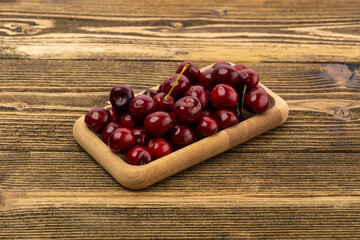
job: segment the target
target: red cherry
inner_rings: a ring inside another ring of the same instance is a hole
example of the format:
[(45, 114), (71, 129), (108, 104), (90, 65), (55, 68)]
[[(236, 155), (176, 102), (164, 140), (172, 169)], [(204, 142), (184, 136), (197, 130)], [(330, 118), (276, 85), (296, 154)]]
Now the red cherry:
[(127, 127), (131, 129), (132, 129), (139, 125), (138, 124), (134, 117), (133, 117), (129, 114), (124, 114), (120, 119), (120, 123), (123, 127)]
[(214, 88), (211, 93), (211, 101), (212, 105), (216, 108), (221, 108), (232, 107), (236, 106), (236, 105), (238, 101), (238, 95), (236, 91), (230, 86), (226, 84), (219, 84), (214, 87)]
[(239, 73), (242, 69), (243, 70), (248, 68), (244, 65), (242, 64), (238, 64), (233, 66)]
[(122, 127), (117, 129), (109, 136), (108, 141), (108, 145), (113, 152), (125, 152), (131, 148), (134, 145), (135, 141), (135, 137), (131, 129), (124, 127)]
[(246, 85), (247, 87), (247, 91), (252, 89), (256, 87), (257, 86), (259, 82), (259, 78), (258, 73), (251, 69), (244, 69), (239, 72), (239, 80), (242, 86)]
[(133, 131), (135, 138), (135, 145), (147, 146), (147, 143), (149, 139), (149, 137), (144, 127), (137, 127), (131, 130)]
[(194, 142), (195, 140), (195, 136), (193, 131), (191, 128), (184, 126), (175, 126), (170, 135), (170, 142), (172, 146), (176, 149), (178, 149), (186, 146)]
[(245, 94), (244, 103), (244, 107), (245, 107), (247, 111), (254, 113), (261, 113), (265, 112), (268, 108), (269, 104), (269, 99), (268, 95), (264, 89), (260, 86), (257, 86)]
[(218, 66), (219, 65), (230, 65), (231, 67), (230, 63), (229, 63), (226, 61), (220, 61), (218, 62), (214, 64), (213, 64), (212, 68), (214, 68)]
[(239, 75), (236, 69), (233, 67), (229, 65), (217, 65), (213, 70), (213, 74), (212, 72), (214, 83), (217, 84), (224, 83), (234, 87), (238, 84), (239, 78), (238, 80), (238, 75)]
[(194, 122), (201, 117), (202, 114), (201, 105), (200, 101), (195, 97), (191, 96), (187, 96), (178, 100), (175, 104), (173, 112), (175, 117), (179, 122), (187, 124), (190, 124)]
[(187, 77), (192, 84), (196, 83), (198, 81), (200, 73), (200, 71), (197, 65), (191, 61), (184, 61), (178, 67), (176, 71), (177, 74), (181, 73), (181, 72), (185, 66), (188, 62), (190, 63), (190, 65), (183, 73), (183, 75)]
[(172, 148), (171, 146), (165, 139), (161, 138), (155, 138), (150, 140), (147, 147), (153, 159), (157, 159), (169, 154), (170, 153), (172, 152)]
[(213, 73), (213, 68), (210, 68), (201, 73), (199, 79), (199, 85), (203, 86), (207, 89), (211, 91), (215, 85), (213, 80), (212, 71)]
[(204, 109), (208, 106), (209, 98), (209, 94), (208, 90), (207, 90), (202, 86), (197, 85), (193, 85), (184, 93), (184, 97), (187, 96), (192, 96), (197, 98), (199, 99), (202, 107), (202, 109)]
[(145, 147), (139, 146), (134, 146), (127, 152), (126, 156), (126, 160), (129, 164), (136, 165), (144, 165), (151, 162), (152, 160), (150, 153)]
[(202, 116), (211, 116), (212, 114), (211, 110), (210, 109), (206, 109), (202, 111)]
[(120, 123), (112, 122), (110, 122), (105, 128), (102, 132), (99, 137), (100, 137), (101, 140), (107, 144), (108, 143), (108, 139), (111, 134), (117, 129), (121, 127), (122, 127)]
[[(184, 93), (190, 86), (190, 82), (188, 78), (186, 76), (182, 75), (181, 75), (178, 81), (175, 85), (174, 89), (172, 90), (171, 95), (172, 96), (176, 99), (180, 98)], [(167, 94), (171, 89), (179, 75), (180, 74), (174, 74), (162, 83), (161, 88), (162, 91)]]
[(113, 87), (110, 93), (110, 101), (113, 108), (119, 113), (123, 113), (128, 111), (128, 107), (131, 100), (134, 96), (134, 94), (131, 88), (125, 85), (117, 85)]
[(146, 95), (151, 97), (152, 99), (158, 92), (156, 90), (152, 89), (147, 89), (149, 90), (144, 91), (143, 95)]
[(134, 117), (138, 119), (142, 119), (143, 118), (148, 114), (154, 111), (155, 111), (154, 100), (150, 96), (144, 95), (139, 95), (134, 98), (131, 101), (129, 105), (129, 113)]
[(162, 92), (155, 95), (153, 99), (154, 100), (154, 104), (157, 111), (162, 111), (171, 112), (174, 106), (175, 102), (173, 97), (171, 96), (169, 96), (167, 100), (164, 99), (166, 95), (166, 94)]
[(106, 109), (109, 113), (111, 117), (113, 123), (114, 122), (119, 122), (119, 117), (120, 119), (119, 115), (113, 107), (110, 107)]
[(160, 137), (165, 135), (172, 129), (173, 125), (173, 121), (171, 118), (169, 113), (162, 111), (157, 111), (147, 115), (144, 121), (144, 126), (147, 132), (154, 136)]
[(196, 134), (198, 138), (204, 138), (217, 132), (219, 127), (218, 128), (218, 124), (214, 118), (207, 116), (202, 116), (197, 122), (195, 129)]
[(238, 123), (238, 118), (236, 114), (232, 111), (228, 109), (218, 109), (213, 113), (213, 117), (217, 122), (219, 126), (219, 130), (220, 128), (221, 130), (229, 127), (237, 123)]
[(92, 130), (97, 133), (101, 132), (107, 125), (107, 124), (111, 122), (111, 118), (110, 113), (103, 108), (94, 108), (85, 115), (85, 117), (84, 121), (88, 127)]

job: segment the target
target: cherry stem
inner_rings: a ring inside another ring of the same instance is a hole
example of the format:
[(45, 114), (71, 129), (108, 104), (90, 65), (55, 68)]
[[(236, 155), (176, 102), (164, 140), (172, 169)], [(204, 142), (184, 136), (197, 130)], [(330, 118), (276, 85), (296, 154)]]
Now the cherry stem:
[(242, 106), (241, 113), (245, 112), (244, 111), (244, 98), (246, 90), (247, 85), (244, 85), (244, 88), (242, 96)]
[(187, 62), (183, 69), (182, 70), (174, 83), (172, 87), (168, 93), (164, 98), (165, 101), (168, 101), (169, 96), (170, 98), (171, 93), (175, 87), (179, 79), (185, 70), (190, 66), (190, 62)]

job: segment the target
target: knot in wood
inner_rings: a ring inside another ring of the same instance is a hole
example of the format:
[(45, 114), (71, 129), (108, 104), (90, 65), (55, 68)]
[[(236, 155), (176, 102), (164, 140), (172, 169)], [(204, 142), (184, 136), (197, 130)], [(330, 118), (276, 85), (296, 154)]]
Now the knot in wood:
[(339, 108), (335, 108), (334, 113), (335, 116), (342, 118), (351, 118), (352, 115), (350, 111), (347, 109), (343, 107), (337, 107)]
[(170, 25), (171, 27), (179, 29), (179, 28), (183, 28), (183, 23), (179, 22), (170, 22)]
[(219, 16), (223, 16), (227, 15), (227, 10), (218, 9), (216, 10), (211, 10), (208, 12), (212, 15)]
[(20, 111), (26, 108), (27, 106), (27, 104), (25, 103), (19, 103), (16, 107), (16, 109)]

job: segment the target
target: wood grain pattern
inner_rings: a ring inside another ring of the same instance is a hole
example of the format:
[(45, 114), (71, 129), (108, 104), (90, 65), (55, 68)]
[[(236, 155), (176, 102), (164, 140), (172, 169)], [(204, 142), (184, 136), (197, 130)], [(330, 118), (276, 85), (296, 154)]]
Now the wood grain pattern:
[[(304, 239), (326, 238), (359, 239), (360, 187), (359, 167), (360, 139), (360, 93), (359, 32), (360, 8), (357, 0), (289, 1), (215, 1), (211, 0), (201, 1), (127, 1), (61, 0), (0, 0), (0, 239), (40, 238), (119, 239)], [(283, 126), (217, 156), (141, 191), (133, 192), (122, 187), (76, 144), (72, 137), (72, 123), (92, 107), (105, 105), (112, 85), (123, 83), (130, 85), (137, 92), (158, 84), (173, 72), (180, 61), (191, 59), (203, 66), (218, 60), (243, 62), (260, 73), (262, 83), (286, 100), (290, 108), (289, 119)]]

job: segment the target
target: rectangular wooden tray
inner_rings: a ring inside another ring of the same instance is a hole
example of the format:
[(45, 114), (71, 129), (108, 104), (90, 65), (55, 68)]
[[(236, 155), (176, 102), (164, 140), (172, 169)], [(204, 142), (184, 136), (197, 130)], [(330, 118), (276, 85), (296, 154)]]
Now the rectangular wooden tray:
[[(269, 108), (265, 113), (252, 116), (245, 120), (233, 126), (223, 130), (215, 134), (169, 154), (146, 165), (138, 166), (128, 164), (125, 160), (125, 155), (112, 152), (108, 146), (95, 134), (88, 128), (84, 122), (84, 116), (80, 117), (75, 123), (73, 129), (73, 135), (78, 144), (89, 154), (109, 173), (122, 185), (127, 188), (135, 190), (145, 188), (161, 180), (199, 163), (266, 132), (283, 124), (287, 119), (289, 110), (286, 102), (281, 98), (262, 84), (260, 84), (266, 91), (270, 98), (270, 104)], [(212, 65), (200, 69), (203, 71), (211, 67)]]

